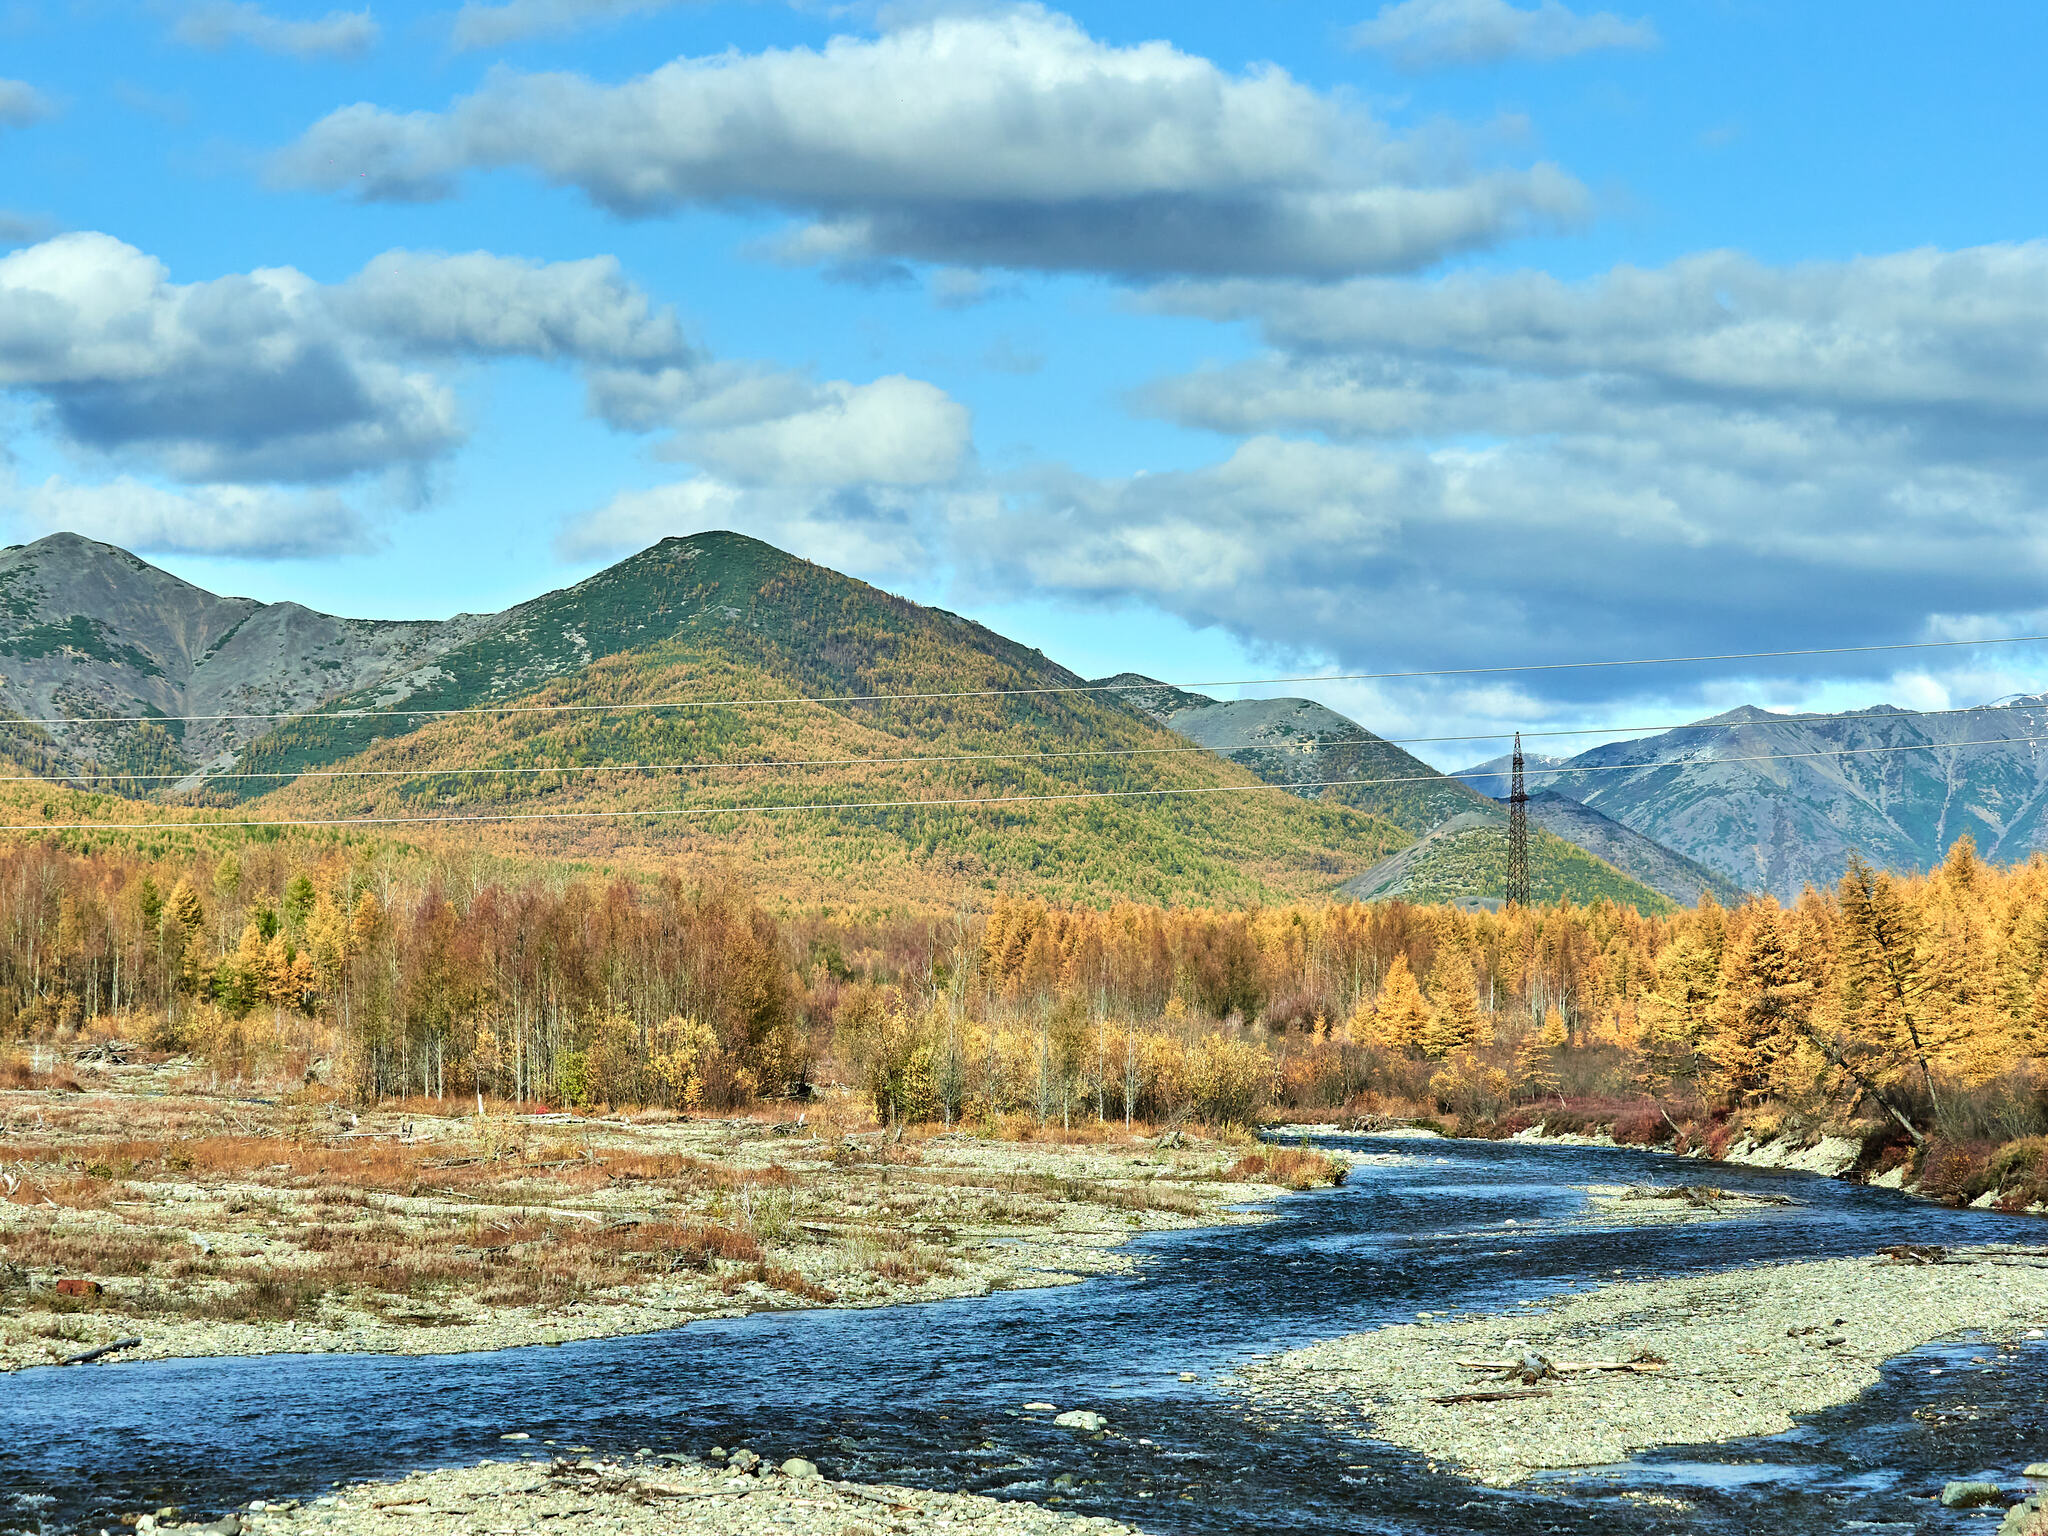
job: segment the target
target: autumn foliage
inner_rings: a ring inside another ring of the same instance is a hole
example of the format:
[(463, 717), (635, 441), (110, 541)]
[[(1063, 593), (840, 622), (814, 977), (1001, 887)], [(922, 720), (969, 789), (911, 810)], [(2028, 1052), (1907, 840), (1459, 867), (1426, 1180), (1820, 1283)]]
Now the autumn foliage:
[[(482, 875), (458, 863), (257, 843), (221, 858), (176, 860), (17, 843), (0, 851), (0, 1039), (49, 1046), (109, 1033), (203, 1058), (224, 1074), (288, 1066), (362, 1097), (487, 1095), (560, 1104), (730, 1108), (839, 1081), (892, 1121), (1255, 1121), (1278, 1110), (1301, 1116), (1391, 1108), (1499, 1125), (1538, 1106), (1610, 1105), (1607, 1123), (1646, 1143), (1735, 1116), (1861, 1126), (1914, 1148), (1971, 1147), (1981, 1173), (1991, 1148), (2048, 1133), (2048, 861), (1985, 866), (1965, 838), (1937, 871), (1901, 878), (1854, 865), (1836, 890), (1651, 917), (1611, 904), (1473, 913), (1400, 904), (1294, 904), (1230, 911), (1124, 903), (1090, 908), (1017, 898), (951, 917), (772, 916), (732, 883)], [(2031, 1154), (2015, 1154), (2014, 1179), (2043, 1179)]]

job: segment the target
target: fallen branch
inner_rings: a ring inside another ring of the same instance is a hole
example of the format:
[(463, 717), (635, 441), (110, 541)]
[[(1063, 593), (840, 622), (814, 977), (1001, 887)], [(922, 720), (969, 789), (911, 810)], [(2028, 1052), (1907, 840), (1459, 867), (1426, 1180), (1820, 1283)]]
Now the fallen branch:
[(1500, 1401), (1531, 1398), (1546, 1398), (1554, 1394), (1548, 1389), (1508, 1389), (1468, 1392), (1434, 1397), (1428, 1400), (1439, 1405)]
[(72, 1356), (59, 1362), (59, 1366), (67, 1366), (91, 1362), (118, 1351), (140, 1346), (144, 1340), (138, 1337), (132, 1337), (113, 1342)]
[[(1542, 1361), (1550, 1371), (1561, 1374), (1594, 1371), (1654, 1372), (1663, 1369), (1665, 1361)], [(1461, 1368), (1521, 1372), (1532, 1368), (1531, 1362), (1526, 1360), (1475, 1360), (1461, 1359), (1453, 1362)]]
[(1880, 1257), (1890, 1263), (1918, 1265), (1939, 1264), (1948, 1260), (1948, 1249), (1941, 1245), (1894, 1244), (1880, 1249)]

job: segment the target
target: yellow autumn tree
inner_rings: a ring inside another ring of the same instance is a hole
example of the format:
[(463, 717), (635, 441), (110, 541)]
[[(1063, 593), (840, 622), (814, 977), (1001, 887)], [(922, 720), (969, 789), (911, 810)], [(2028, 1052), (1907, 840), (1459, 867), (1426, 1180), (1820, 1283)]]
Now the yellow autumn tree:
[(1812, 983), (1802, 974), (1787, 938), (1781, 910), (1769, 899), (1756, 904), (1724, 958), (1724, 986), (1711, 1017), (1703, 1052), (1711, 1066), (1709, 1085), (1715, 1095), (1736, 1106), (1758, 1102), (1770, 1093), (1776, 1066), (1802, 1037), (1811, 1004)]
[(1370, 1037), (1371, 1043), (1387, 1052), (1411, 1059), (1421, 1057), (1435, 1021), (1435, 1014), (1413, 975), (1405, 955), (1397, 955), (1388, 970), (1373, 1009)]
[(1433, 1015), (1423, 1028), (1421, 1044), (1425, 1055), (1433, 1059), (1492, 1042), (1492, 1030), (1478, 1003), (1476, 977), (1469, 957), (1462, 948), (1446, 945), (1439, 948), (1425, 984), (1425, 993)]

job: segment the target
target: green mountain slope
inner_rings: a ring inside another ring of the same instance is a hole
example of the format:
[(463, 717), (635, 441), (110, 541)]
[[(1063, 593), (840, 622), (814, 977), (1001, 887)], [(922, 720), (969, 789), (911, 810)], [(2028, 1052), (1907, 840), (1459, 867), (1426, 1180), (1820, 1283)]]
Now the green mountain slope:
[[(1181, 736), (1251, 770), (1267, 782), (1284, 785), (1308, 795), (1366, 810), (1418, 835), (1463, 812), (1492, 810), (1485, 797), (1346, 717), (1308, 699), (1294, 698), (1217, 701), (1128, 674), (1105, 681), (1120, 685), (1119, 695)], [(1375, 782), (1343, 784), (1339, 780), (1366, 780)]]
[[(1457, 816), (1363, 874), (1343, 883), (1343, 894), (1363, 901), (1399, 899), (1419, 903), (1497, 904), (1505, 897), (1508, 833), (1506, 817), (1471, 811)], [(1532, 900), (1540, 904), (1566, 899), (1577, 902), (1613, 901), (1652, 916), (1676, 911), (1677, 903), (1539, 825), (1529, 828), (1529, 869)]]
[(1109, 695), (1071, 690), (1083, 681), (1043, 656), (955, 615), (911, 603), (736, 534), (671, 539), (580, 584), (510, 611), (417, 670), (352, 694), (255, 742), (241, 757), (244, 771), (317, 771), (244, 803), (248, 815), (302, 819), (463, 816), (517, 819), (406, 827), (407, 837), (449, 836), (623, 862), (724, 861), (752, 875), (765, 891), (797, 901), (959, 902), (1006, 890), (1085, 900), (1256, 901), (1325, 893), (1409, 840), (1394, 824), (1340, 804), (1313, 804), (1261, 785), (1247, 770), (1199, 752)]

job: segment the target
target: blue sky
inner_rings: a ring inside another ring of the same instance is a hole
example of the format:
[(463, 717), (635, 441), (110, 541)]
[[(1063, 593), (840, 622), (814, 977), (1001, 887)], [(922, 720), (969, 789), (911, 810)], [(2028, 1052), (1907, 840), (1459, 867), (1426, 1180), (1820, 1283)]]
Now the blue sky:
[[(0, 12), (0, 526), (12, 541), (67, 527), (126, 545), (205, 586), (373, 617), (493, 609), (578, 578), (660, 535), (728, 525), (996, 626), (1089, 674), (1129, 668), (1178, 679), (1852, 644), (2047, 631), (2048, 253), (2038, 205), (2048, 147), (2037, 80), (2048, 14), (2032, 3), (1567, 5), (1558, 0), (1411, 0), (1362, 6), (809, 4), (564, 0), (353, 10), (221, 0), (12, 0)], [(1816, 662), (1302, 688), (1392, 735), (1681, 720), (1725, 706), (1947, 705), (2048, 686), (2048, 655), (2017, 648)], [(1447, 765), (1491, 752), (1452, 743), (1427, 754)]]

